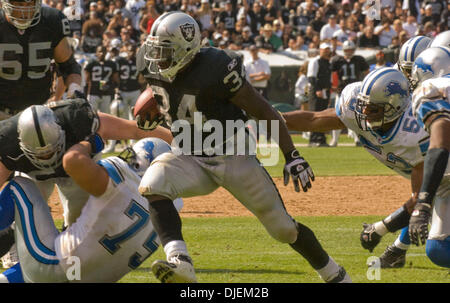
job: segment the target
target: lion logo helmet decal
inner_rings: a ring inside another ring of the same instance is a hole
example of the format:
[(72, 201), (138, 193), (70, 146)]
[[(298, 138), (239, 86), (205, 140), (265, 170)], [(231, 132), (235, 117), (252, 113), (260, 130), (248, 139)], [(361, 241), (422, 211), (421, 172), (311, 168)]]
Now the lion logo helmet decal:
[(194, 39), (195, 33), (195, 29), (194, 24), (188, 23), (184, 23), (186, 24), (180, 25), (180, 29), (183, 36), (186, 41), (190, 42)]

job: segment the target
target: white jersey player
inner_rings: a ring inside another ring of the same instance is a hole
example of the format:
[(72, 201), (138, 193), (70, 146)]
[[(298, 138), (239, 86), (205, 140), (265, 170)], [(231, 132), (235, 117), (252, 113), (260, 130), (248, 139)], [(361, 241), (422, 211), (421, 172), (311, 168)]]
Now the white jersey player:
[[(412, 113), (409, 91), (408, 80), (401, 72), (393, 68), (382, 68), (373, 71), (365, 77), (364, 81), (353, 83), (345, 87), (334, 109), (330, 109), (320, 112), (312, 112), (296, 111), (283, 114), (289, 128), (295, 130), (304, 131), (316, 130), (327, 131), (333, 129), (346, 127), (353, 130), (358, 136), (364, 147), (383, 164), (405, 177), (411, 179), (412, 193), (417, 195), (419, 191), (422, 180), (424, 156), (428, 148), (429, 136), (427, 132), (421, 128)], [(415, 204), (411, 197), (402, 207), (382, 221), (372, 224), (364, 224), (364, 229), (361, 235), (361, 243), (363, 247), (372, 251), (379, 242), (382, 236), (388, 232), (394, 232), (408, 225), (411, 211)], [(386, 251), (380, 258), (381, 267), (402, 267), (405, 263), (406, 247), (397, 241), (394, 245), (388, 247)], [(406, 229), (405, 236), (409, 235)]]
[[(159, 247), (159, 240), (150, 220), (148, 202), (137, 192), (142, 175), (151, 162), (159, 153), (170, 152), (170, 146), (162, 140), (153, 138), (139, 140), (132, 148), (126, 151), (128, 157), (110, 157), (99, 161), (95, 168), (106, 173), (107, 184), (104, 192), (96, 196), (91, 195), (80, 216), (75, 223), (59, 234), (54, 224), (47, 205), (35, 184), (29, 178), (15, 177), (8, 185), (6, 190), (16, 205), (15, 219), (16, 223), (16, 234), (21, 271), (25, 282), (115, 282), (137, 267)], [(7, 271), (0, 279), (4, 281), (17, 281), (17, 277), (10, 277)], [(177, 199), (173, 202), (179, 212), (182, 206), (182, 199)], [(4, 194), (2, 194), (2, 204), (8, 202)], [(102, 174), (95, 176), (102, 183)], [(74, 264), (80, 266), (75, 269)], [(20, 270), (15, 266), (16, 272)]]
[[(450, 162), (449, 158), (450, 142), (450, 48), (442, 46), (428, 48), (415, 60), (413, 68), (413, 78), (418, 84), (418, 88), (414, 91), (413, 100), (413, 111), (418, 121), (430, 134), (430, 146), (425, 159), (423, 181), (415, 208), (409, 225), (411, 242), (417, 245), (426, 243), (426, 252), (431, 261), (440, 266), (450, 268)], [(432, 224), (428, 233), (428, 223), (430, 216)]]

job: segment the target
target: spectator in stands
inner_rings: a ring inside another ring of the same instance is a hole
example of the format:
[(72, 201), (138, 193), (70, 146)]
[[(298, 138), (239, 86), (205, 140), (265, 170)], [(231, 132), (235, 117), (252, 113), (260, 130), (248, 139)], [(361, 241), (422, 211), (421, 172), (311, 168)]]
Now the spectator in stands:
[(312, 1), (307, 1), (301, 4), (297, 9), (297, 17), (298, 15), (297, 21), (297, 25), (300, 30), (305, 30), (308, 25), (315, 17), (316, 9), (317, 9), (314, 2)]
[(120, 35), (120, 39), (122, 43), (122, 44), (127, 43), (127, 44), (136, 45), (136, 41), (131, 38), (131, 35), (129, 30), (125, 27), (124, 26), (121, 30)]
[(305, 41), (305, 44), (309, 45), (312, 41), (314, 37), (315, 34), (319, 32), (314, 31), (314, 30), (310, 24), (308, 27), (307, 25), (305, 32), (303, 36)]
[(423, 30), (423, 35), (428, 37), (430, 38), (434, 38), (435, 31), (435, 27), (433, 23), (433, 21), (429, 21), (424, 25)]
[(74, 32), (81, 32), (82, 28), (82, 23), (81, 21), (84, 14), (84, 10), (78, 5), (77, 4), (77, 0), (69, 0), (68, 4), (69, 4), (65, 9), (64, 7), (63, 12), (69, 21), (69, 22), (70, 27), (72, 35)]
[(268, 53), (270, 53), (282, 50), (283, 46), (283, 43), (281, 39), (274, 34), (273, 35), (273, 30), (271, 24), (267, 23), (260, 32), (262, 32), (262, 34), (255, 38), (255, 42), (261, 52)]
[(95, 53), (98, 46), (102, 44), (103, 23), (97, 18), (95, 11), (91, 11), (89, 14), (90, 17), (89, 20), (85, 21), (82, 28), (82, 33), (81, 48), (83, 52), (90, 53)]
[(308, 50), (308, 46), (305, 43), (304, 39), (301, 35), (297, 35), (296, 40), (296, 42), (298, 50), (300, 50), (304, 51)]
[(418, 26), (416, 22), (416, 18), (412, 15), (408, 15), (407, 20), (404, 24), (403, 22), (403, 29), (408, 33), (408, 37), (410, 38), (415, 36), (418, 29)]
[(152, 26), (154, 22), (160, 15), (157, 11), (155, 5), (150, 2), (148, 2), (146, 7), (146, 11), (141, 19), (139, 27), (141, 32), (149, 34)]
[(255, 41), (252, 36), (251, 32), (251, 28), (249, 26), (245, 26), (242, 33), (242, 48), (244, 49), (248, 49), (250, 46), (255, 44)]
[(391, 24), (389, 19), (385, 17), (386, 18), (382, 19), (381, 24), (374, 28), (374, 34), (378, 36), (379, 38), (379, 45), (383, 48), (387, 47), (392, 42), (392, 38), (397, 35), (396, 31), (394, 30), (392, 25)]
[(219, 22), (223, 22), (226, 30), (233, 32), (235, 27), (235, 24), (237, 20), (237, 13), (233, 8), (231, 0), (227, 0), (225, 6), (225, 10), (221, 12), (217, 18), (217, 23)]
[(266, 23), (265, 19), (264, 18), (267, 12), (260, 4), (257, 0), (253, 3), (252, 10), (251, 8), (248, 12), (248, 16), (250, 17), (250, 26), (252, 30), (253, 33), (259, 33), (260, 28)]
[(326, 0), (325, 2), (324, 11), (325, 19), (329, 19), (331, 15), (337, 16), (338, 10), (335, 5), (334, 0)]
[(379, 43), (379, 37), (376, 35), (374, 35), (374, 31), (373, 27), (369, 26), (364, 27), (364, 34), (359, 37), (357, 45), (362, 48), (376, 48), (380, 46)]
[(284, 32), (284, 27), (282, 30), (281, 25), (281, 24), (279, 20), (277, 19), (273, 21), (273, 33), (281, 39), (285, 31)]
[(146, 4), (144, 0), (127, 0), (125, 7), (131, 19), (133, 28), (138, 29), (139, 29), (139, 25), (141, 16), (139, 13), (141, 9), (145, 7)]
[(213, 26), (213, 12), (210, 5), (209, 0), (201, 0), (201, 5), (198, 11), (197, 12), (198, 19), (200, 22), (202, 29), (210, 30)]
[(320, 32), (320, 40), (323, 41), (330, 41), (333, 36), (334, 33), (340, 29), (340, 27), (337, 23), (336, 15), (330, 15), (327, 24), (323, 26)]
[(326, 24), (323, 20), (324, 19), (324, 15), (322, 11), (323, 10), (318, 10), (315, 15), (315, 17), (314, 19), (310, 21), (309, 25), (312, 26), (313, 30), (317, 32), (320, 32), (322, 27)]
[(107, 27), (106, 30), (115, 30), (116, 32), (120, 32), (120, 30), (123, 26), (124, 24), (124, 20), (122, 12), (122, 10), (118, 8), (117, 7), (114, 11), (114, 15)]
[(246, 74), (247, 79), (252, 86), (257, 90), (267, 99), (268, 94), (267, 90), (268, 80), (270, 79), (271, 73), (270, 67), (267, 61), (259, 57), (258, 54), (259, 50), (257, 46), (253, 45), (248, 48), (251, 56), (250, 60), (244, 63)]

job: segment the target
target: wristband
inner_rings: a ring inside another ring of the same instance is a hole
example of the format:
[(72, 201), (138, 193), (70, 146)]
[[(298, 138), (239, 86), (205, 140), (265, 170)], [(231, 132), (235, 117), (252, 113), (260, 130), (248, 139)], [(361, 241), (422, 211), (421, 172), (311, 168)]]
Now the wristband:
[(86, 140), (91, 144), (91, 157), (92, 157), (103, 150), (104, 146), (104, 144), (103, 140), (99, 134), (96, 133), (92, 135)]
[(297, 149), (294, 149), (289, 152), (285, 153), (284, 156), (286, 160), (287, 163), (291, 162), (293, 160), (301, 157)]

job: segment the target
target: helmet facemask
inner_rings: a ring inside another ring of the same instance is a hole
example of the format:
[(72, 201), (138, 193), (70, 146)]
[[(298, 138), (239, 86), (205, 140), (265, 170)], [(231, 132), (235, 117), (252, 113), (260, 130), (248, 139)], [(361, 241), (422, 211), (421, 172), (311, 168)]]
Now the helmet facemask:
[(33, 148), (29, 147), (22, 142), (20, 142), (20, 147), (26, 156), (34, 166), (40, 169), (54, 169), (61, 165), (63, 156), (65, 152), (65, 132), (61, 130), (61, 134), (56, 144), (49, 144), (43, 147), (37, 147)]
[(148, 63), (148, 70), (150, 74), (158, 74), (172, 81), (175, 77), (177, 73), (191, 61), (200, 48), (184, 50), (183, 48), (167, 40), (159, 42), (159, 37), (155, 36), (149, 36), (145, 43), (144, 42), (145, 52), (144, 58)]
[[(39, 23), (41, 15), (41, 4), (42, 0), (26, 0), (17, 1), (5, 0), (1, 0), (2, 8), (9, 21), (17, 28), (21, 30), (24, 30), (30, 27), (34, 26)], [(13, 4), (10, 2), (25, 3), (30, 3), (34, 1), (34, 5), (19, 5)]]
[(42, 105), (34, 105), (23, 111), (19, 118), (17, 129), (18, 133), (19, 145), (24, 154), (34, 166), (40, 169), (54, 169), (61, 165), (63, 156), (65, 152), (65, 132), (57, 122), (53, 111), (47, 107)]
[(127, 147), (126, 149), (121, 152), (118, 156), (120, 158), (128, 164), (136, 173), (137, 174), (142, 177), (146, 171), (147, 167), (139, 158), (135, 151), (134, 151), (132, 147)]

